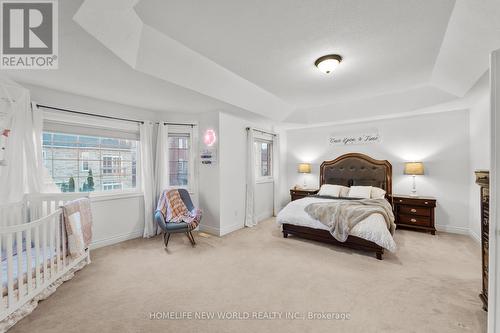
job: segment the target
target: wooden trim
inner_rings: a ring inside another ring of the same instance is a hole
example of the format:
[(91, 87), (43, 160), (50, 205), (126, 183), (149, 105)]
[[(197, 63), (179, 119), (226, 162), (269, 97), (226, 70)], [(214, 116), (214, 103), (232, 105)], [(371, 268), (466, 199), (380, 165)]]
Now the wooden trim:
[(328, 167), (336, 164), (341, 161), (348, 159), (358, 159), (363, 160), (371, 164), (380, 166), (384, 166), (386, 169), (386, 195), (388, 198), (392, 196), (392, 167), (391, 163), (387, 160), (377, 160), (370, 157), (364, 154), (358, 153), (347, 153), (333, 160), (329, 161), (325, 161), (321, 164), (320, 169), (320, 186), (325, 183), (324, 174), (324, 170)]

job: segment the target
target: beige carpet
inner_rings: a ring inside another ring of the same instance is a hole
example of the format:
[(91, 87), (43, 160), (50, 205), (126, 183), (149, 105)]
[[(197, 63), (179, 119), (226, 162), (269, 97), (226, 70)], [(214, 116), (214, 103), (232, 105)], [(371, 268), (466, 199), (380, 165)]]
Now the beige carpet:
[[(395, 237), (399, 250), (396, 255), (387, 254), (383, 261), (376, 260), (374, 256), (336, 247), (294, 238), (283, 239), (272, 218), (251, 229), (240, 230), (222, 238), (195, 236), (199, 245), (192, 249), (184, 235), (172, 235), (168, 253), (164, 250), (161, 237), (152, 240), (137, 239), (97, 250), (92, 253), (93, 262), (77, 274), (74, 279), (64, 284), (48, 299), (40, 303), (37, 309), (13, 328), (12, 332), (286, 332), (485, 332), (486, 314), (482, 309), (478, 296), (480, 288), (480, 265), (479, 246), (466, 236), (439, 233), (435, 236), (411, 231), (397, 231)], [(226, 311), (237, 312), (240, 317), (258, 315), (253, 312), (296, 312), (295, 319), (265, 320), (188, 320), (150, 319), (150, 312), (170, 312), (189, 311), (207, 314)], [(308, 312), (349, 312), (350, 320), (307, 320)]]

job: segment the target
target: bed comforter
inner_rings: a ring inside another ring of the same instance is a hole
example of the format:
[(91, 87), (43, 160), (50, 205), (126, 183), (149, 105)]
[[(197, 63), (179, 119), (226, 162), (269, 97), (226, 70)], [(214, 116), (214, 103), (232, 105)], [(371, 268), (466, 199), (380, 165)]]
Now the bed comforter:
[[(375, 243), (391, 252), (395, 252), (397, 247), (392, 235), (394, 231), (393, 227), (389, 226), (381, 213), (373, 213), (362, 219), (350, 228), (349, 235), (355, 236)], [(326, 203), (339, 202), (339, 199), (325, 198), (321, 197), (307, 197), (302, 199), (296, 200), (291, 202), (279, 212), (276, 220), (278, 224), (289, 224), (330, 231), (330, 227), (309, 215), (306, 211), (306, 207), (312, 204), (321, 203)]]

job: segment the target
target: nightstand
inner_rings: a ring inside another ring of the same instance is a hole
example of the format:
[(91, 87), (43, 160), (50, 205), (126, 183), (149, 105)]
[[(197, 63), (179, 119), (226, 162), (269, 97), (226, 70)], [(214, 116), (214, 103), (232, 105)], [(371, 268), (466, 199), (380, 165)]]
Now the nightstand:
[(430, 231), (432, 235), (435, 235), (435, 215), (436, 199), (431, 197), (419, 197), (399, 195), (393, 195), (393, 201), (395, 218), (395, 222), (398, 228), (402, 227), (426, 231)]
[(303, 198), (309, 196), (317, 194), (319, 191), (319, 189), (291, 189), (290, 191), (291, 201), (292, 201)]

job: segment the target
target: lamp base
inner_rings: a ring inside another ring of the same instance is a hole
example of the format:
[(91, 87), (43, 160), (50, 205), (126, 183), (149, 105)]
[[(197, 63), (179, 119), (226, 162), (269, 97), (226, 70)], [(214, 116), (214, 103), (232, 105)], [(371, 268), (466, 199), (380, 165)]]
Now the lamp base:
[(417, 195), (416, 186), (416, 179), (415, 175), (412, 175), (412, 188), (410, 196), (415, 197), (419, 196)]

